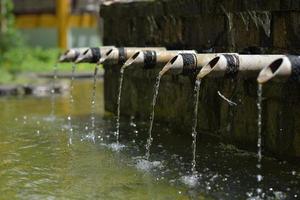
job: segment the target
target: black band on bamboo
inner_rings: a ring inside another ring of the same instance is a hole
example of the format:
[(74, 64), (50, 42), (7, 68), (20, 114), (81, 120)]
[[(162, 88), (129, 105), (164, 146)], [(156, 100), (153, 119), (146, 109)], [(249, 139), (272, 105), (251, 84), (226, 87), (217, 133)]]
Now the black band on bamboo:
[(157, 62), (157, 56), (155, 51), (146, 50), (148, 51), (143, 51), (144, 57), (144, 68), (146, 69), (150, 69), (154, 68)]
[(91, 63), (96, 63), (100, 60), (101, 56), (100, 48), (96, 48), (98, 47), (95, 48), (91, 48), (92, 54), (92, 58)]
[(300, 81), (300, 56), (287, 56), (291, 63), (292, 70), (291, 72), (291, 76), (289, 77), (289, 81)]
[(119, 60), (118, 64), (119, 64), (123, 65), (126, 61), (126, 55), (125, 48), (123, 47), (119, 48), (118, 47), (119, 55)]
[(196, 70), (197, 60), (196, 54), (190, 53), (181, 53), (180, 55), (182, 56), (183, 62), (183, 69), (182, 73), (183, 75), (187, 75), (195, 73), (197, 69)]
[(234, 55), (227, 54), (223, 54), (224, 58), (225, 57), (227, 61), (227, 67), (225, 73), (225, 77), (231, 78), (235, 78), (237, 76), (239, 69), (239, 61), (238, 56)]

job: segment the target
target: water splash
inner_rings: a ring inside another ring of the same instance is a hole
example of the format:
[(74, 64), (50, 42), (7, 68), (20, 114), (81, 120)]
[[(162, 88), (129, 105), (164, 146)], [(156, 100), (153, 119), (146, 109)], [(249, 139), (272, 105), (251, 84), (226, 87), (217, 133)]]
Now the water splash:
[(70, 136), (69, 134), (69, 140), (68, 144), (71, 145), (72, 145), (73, 128), (72, 123), (72, 118), (71, 114), (72, 115), (74, 100), (73, 96), (74, 82), (76, 66), (76, 64), (73, 64), (72, 67), (71, 79), (70, 88), (70, 93), (69, 100), (70, 112), (67, 118), (68, 122), (69, 132)]
[(118, 146), (119, 142), (120, 126), (120, 107), (122, 91), (123, 82), (124, 74), (125, 67), (123, 65), (120, 70), (119, 87), (117, 102), (117, 111), (116, 126), (116, 130), (115, 134), (116, 138), (116, 143)]
[(157, 77), (157, 78), (154, 89), (154, 93), (152, 103), (152, 111), (150, 115), (150, 123), (148, 133), (149, 135), (147, 140), (146, 149), (146, 154), (145, 156), (146, 160), (149, 160), (150, 156), (150, 150), (152, 143), (153, 140), (152, 135), (153, 124), (155, 115), (155, 107), (160, 85), (161, 76), (160, 73)]
[(196, 167), (196, 152), (197, 144), (196, 146), (197, 140), (197, 131), (198, 113), (199, 95), (200, 88), (201, 84), (201, 80), (196, 80), (194, 90), (194, 114), (192, 132), (193, 141), (192, 143), (193, 153), (192, 168), (191, 170), (193, 175), (196, 174), (197, 174)]
[(260, 174), (262, 166), (261, 164), (262, 156), (262, 84), (260, 84), (258, 85), (257, 94), (258, 98), (257, 105), (258, 114), (257, 125), (258, 130), (257, 141), (257, 164), (256, 166), (258, 170), (257, 179), (258, 187), (256, 191), (259, 196), (261, 196), (263, 191), (262, 192), (262, 188), (260, 188), (261, 183), (263, 179), (263, 176)]
[(199, 185), (199, 176), (195, 174), (192, 175), (184, 176), (183, 176), (180, 178), (181, 182), (185, 184), (186, 185), (191, 188), (195, 187)]
[(107, 145), (112, 151), (114, 151), (118, 152), (126, 147), (125, 145), (118, 143), (114, 143)]
[(56, 64), (58, 63), (54, 64), (53, 69), (53, 78), (52, 82), (51, 95), (51, 109), (50, 118), (54, 119), (55, 117), (55, 88), (57, 80), (57, 74), (58, 68), (58, 64)]
[(97, 76), (99, 67), (98, 63), (95, 67), (94, 72), (93, 87), (92, 91), (91, 108), (91, 134), (90, 132), (89, 137), (95, 144), (95, 118), (96, 106), (95, 108), (96, 102), (96, 90)]
[(144, 158), (139, 158), (138, 160), (137, 158), (136, 164), (136, 168), (139, 170), (148, 172), (152, 170), (152, 169), (159, 168), (163, 168), (163, 163), (160, 161), (155, 161), (151, 162), (148, 160), (142, 159)]

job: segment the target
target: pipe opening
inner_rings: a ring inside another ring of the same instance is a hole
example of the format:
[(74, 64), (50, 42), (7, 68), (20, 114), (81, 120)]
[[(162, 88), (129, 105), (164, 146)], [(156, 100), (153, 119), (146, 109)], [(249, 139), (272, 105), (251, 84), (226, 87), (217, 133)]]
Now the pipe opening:
[(218, 55), (217, 57), (216, 57), (210, 61), (207, 65), (207, 67), (210, 67), (211, 69), (214, 68), (215, 65), (219, 62), (220, 58)]
[(132, 59), (135, 59), (139, 56), (140, 52), (136, 52), (132, 57)]
[(139, 56), (140, 52), (139, 50), (138, 52), (137, 52), (133, 55), (124, 63), (124, 68), (126, 66), (127, 67), (133, 64), (138, 56)]
[(170, 64), (173, 64), (176, 60), (178, 57), (178, 55), (174, 57), (170, 60)]
[(109, 56), (113, 50), (114, 49), (110, 49), (106, 54), (106, 56)]
[(71, 51), (69, 50), (68, 50), (64, 52), (63, 55), (65, 56)]
[(273, 74), (276, 73), (276, 72), (279, 68), (283, 62), (283, 59), (281, 58), (274, 61), (274, 62), (269, 65), (271, 66), (269, 66)]
[(84, 51), (83, 54), (84, 55), (86, 55), (88, 53), (89, 49), (88, 49)]

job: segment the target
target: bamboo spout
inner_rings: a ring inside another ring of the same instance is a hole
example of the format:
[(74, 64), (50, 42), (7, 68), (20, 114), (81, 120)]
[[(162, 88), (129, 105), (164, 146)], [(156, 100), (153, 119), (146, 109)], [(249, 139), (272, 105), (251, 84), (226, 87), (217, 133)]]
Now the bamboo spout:
[(237, 76), (249, 77), (253, 77), (257, 76), (260, 70), (264, 67), (270, 64), (273, 60), (281, 57), (283, 55), (251, 55), (229, 54), (221, 54), (216, 57), (208, 62), (208, 64), (203, 67), (197, 76), (197, 79), (201, 79), (206, 76), (215, 77), (229, 77), (233, 78)]
[(87, 47), (85, 48), (73, 48), (69, 49), (62, 54), (59, 59), (59, 62), (75, 62), (75, 61), (81, 53), (85, 52), (88, 48)]
[(124, 65), (126, 61), (136, 53), (139, 51), (143, 50), (156, 51), (163, 51), (167, 49), (163, 47), (121, 47), (119, 48), (114, 48), (109, 52), (106, 54), (105, 59), (103, 62), (110, 64), (117, 64)]
[(180, 53), (171, 59), (163, 68), (160, 73), (161, 75), (165, 74), (169, 69), (172, 73), (179, 74), (190, 74), (188, 73), (193, 72), (198, 69), (199, 69), (205, 65), (210, 59), (214, 58), (217, 54), (205, 54), (185, 53)]
[(137, 66), (142, 67), (146, 69), (150, 69), (155, 67), (161, 67), (166, 64), (169, 60), (180, 53), (192, 53), (196, 54), (196, 52), (192, 50), (181, 51), (171, 50), (173, 51), (159, 50), (140, 50), (142, 51), (138, 51), (126, 61), (124, 65), (129, 66)]
[(97, 47), (89, 48), (85, 51), (79, 55), (75, 62), (76, 63), (84, 63), (82, 62), (91, 63), (97, 63), (101, 58), (114, 48), (113, 46), (105, 46), (101, 47)]
[(288, 56), (282, 56), (282, 57), (275, 60), (270, 64), (264, 68), (263, 68), (259, 74), (257, 79), (258, 83), (263, 84), (269, 81), (274, 79), (277, 80), (288, 80), (296, 81), (300, 79), (300, 57), (298, 56), (290, 55)]

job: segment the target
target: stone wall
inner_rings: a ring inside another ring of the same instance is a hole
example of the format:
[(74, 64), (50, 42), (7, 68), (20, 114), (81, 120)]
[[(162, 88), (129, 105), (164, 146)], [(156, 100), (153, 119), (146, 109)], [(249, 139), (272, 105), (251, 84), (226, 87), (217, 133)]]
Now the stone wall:
[[(158, 0), (154, 1), (143, 1), (128, 3), (116, 3), (109, 6), (102, 6), (100, 11), (104, 21), (104, 44), (119, 46), (164, 46), (170, 49), (194, 49), (200, 52), (229, 52), (252, 53), (300, 53), (300, 47), (300, 1), (294, 0)], [(198, 129), (200, 133), (207, 134), (226, 142), (234, 144), (241, 148), (255, 150), (257, 137), (257, 110), (256, 106), (257, 92), (257, 85), (255, 79), (244, 80), (246, 79), (231, 80), (210, 78), (202, 82), (200, 99)], [(265, 152), (283, 158), (292, 158), (299, 161), (300, 155), (300, 108), (299, 104), (300, 92), (299, 84), (283, 83), (270, 83), (263, 87), (263, 124), (264, 148)], [(156, 110), (156, 120), (169, 123), (174, 129), (174, 133), (185, 134), (190, 137), (193, 108), (193, 98), (194, 76), (166, 75), (162, 80)], [(121, 112), (124, 116), (134, 115), (148, 121), (149, 117), (154, 85), (158, 70), (129, 69), (125, 73)], [(105, 106), (108, 111), (115, 112), (118, 88), (119, 66), (105, 66)], [(237, 102), (239, 106), (231, 107), (218, 96), (217, 91)]]

